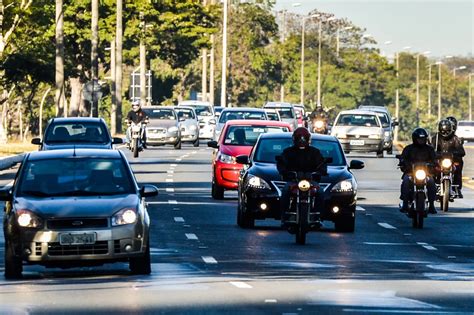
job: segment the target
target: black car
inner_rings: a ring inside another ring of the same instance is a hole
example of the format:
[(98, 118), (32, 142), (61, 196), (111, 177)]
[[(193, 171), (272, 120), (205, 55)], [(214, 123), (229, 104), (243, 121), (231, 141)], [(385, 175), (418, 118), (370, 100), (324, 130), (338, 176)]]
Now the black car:
[(71, 148), (75, 147), (101, 149), (112, 149), (114, 144), (123, 144), (123, 138), (112, 138), (107, 127), (106, 123), (103, 118), (87, 117), (70, 117), (68, 118), (54, 118), (49, 121), (44, 134), (43, 139), (37, 138), (32, 139), (32, 144), (40, 145), (40, 150), (50, 150)]
[(0, 191), (0, 200), (5, 201), (3, 224), (5, 241), (5, 278), (18, 278), (22, 276), (23, 263), (40, 264), (49, 267), (70, 267), (96, 265), (119, 261), (128, 261), (131, 272), (137, 274), (147, 274), (151, 272), (149, 239), (150, 223), (145, 197), (157, 196), (158, 191), (155, 186), (147, 185), (138, 187), (129, 165), (123, 153), (119, 150), (65, 149), (33, 152), (26, 155), (16, 177), (13, 188)]
[[(292, 145), (292, 133), (279, 133), (277, 134), (262, 134), (255, 145), (250, 156), (237, 156), (237, 162), (248, 165), (240, 174), (238, 192), (238, 224), (242, 227), (250, 227), (254, 225), (255, 219), (263, 219), (272, 218), (280, 220), (281, 216), (280, 204), (281, 190), (285, 185), (276, 169), (276, 156), (280, 155), (284, 149)], [(355, 225), (355, 215), (357, 188), (357, 182), (350, 169), (362, 169), (364, 165), (363, 161), (353, 160), (348, 167), (341, 145), (335, 137), (324, 135), (312, 134), (312, 140), (311, 144), (319, 149), (324, 157), (333, 159), (328, 165), (328, 175), (321, 178), (319, 192), (323, 194), (324, 204), (321, 210), (321, 220), (333, 221), (337, 231), (353, 232)]]

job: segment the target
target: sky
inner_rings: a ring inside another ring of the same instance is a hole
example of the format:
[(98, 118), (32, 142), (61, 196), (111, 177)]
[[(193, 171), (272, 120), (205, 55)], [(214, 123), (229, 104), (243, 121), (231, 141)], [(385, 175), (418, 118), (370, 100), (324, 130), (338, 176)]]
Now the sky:
[[(276, 0), (275, 10), (283, 9), (302, 14), (306, 14), (314, 9), (325, 12), (332, 13), (339, 18), (347, 18), (359, 27), (366, 28), (366, 33), (371, 35), (379, 44), (380, 50), (388, 56), (390, 56), (408, 46), (411, 52), (421, 52), (430, 51), (431, 58), (439, 58), (447, 55), (460, 56), (474, 56), (474, 0), (328, 0)], [(292, 7), (296, 3), (300, 3), (299, 7)], [(383, 44), (389, 40), (392, 44)]]

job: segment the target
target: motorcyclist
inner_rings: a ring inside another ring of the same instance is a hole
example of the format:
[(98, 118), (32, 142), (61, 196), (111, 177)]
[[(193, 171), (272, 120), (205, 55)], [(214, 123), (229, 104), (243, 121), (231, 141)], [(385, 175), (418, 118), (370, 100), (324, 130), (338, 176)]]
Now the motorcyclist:
[[(432, 166), (434, 166), (436, 161), (436, 154), (433, 147), (428, 144), (428, 134), (426, 130), (422, 128), (416, 128), (412, 134), (412, 141), (413, 143), (405, 147), (402, 152), (400, 162), (400, 168), (403, 173), (402, 177), (401, 194), (402, 205), (401, 212), (408, 212), (409, 201), (412, 197), (412, 192), (413, 184), (411, 176), (411, 172), (415, 163), (427, 163)], [(427, 186), (429, 206), (428, 213), (436, 213), (436, 209), (434, 204), (436, 196), (436, 187), (435, 182), (430, 171), (432, 167), (430, 167), (428, 171), (427, 182)]]
[(309, 116), (309, 120), (310, 118), (312, 128), (316, 127), (315, 126), (316, 121), (321, 120), (319, 121), (323, 121), (326, 128), (327, 130), (328, 118), (328, 114), (324, 109), (321, 104), (318, 104), (314, 110), (313, 110)]
[(282, 221), (285, 213), (289, 208), (290, 197), (289, 194), (289, 172), (317, 172), (321, 175), (327, 175), (327, 167), (324, 159), (320, 152), (320, 150), (310, 145), (311, 141), (311, 133), (304, 127), (298, 127), (293, 133), (292, 139), (293, 141), (293, 146), (286, 148), (277, 160), (277, 169), (282, 177), (287, 183), (282, 191), (281, 203), (282, 215)]
[[(129, 111), (126, 117), (126, 121), (128, 126), (126, 133), (126, 140), (128, 145), (130, 144), (131, 140), (131, 123), (139, 124), (143, 122), (147, 124), (148, 118), (148, 117), (144, 111), (142, 109), (139, 101), (133, 101), (132, 104), (132, 110)], [(147, 148), (146, 141), (146, 128), (142, 133), (142, 144), (144, 148)]]
[[(462, 191), (462, 177), (463, 157), (466, 155), (462, 142), (455, 134), (456, 127), (452, 120), (444, 119), (439, 122), (438, 127), (438, 132), (432, 138), (431, 143), (437, 153), (447, 152), (453, 154), (453, 161), (456, 166), (454, 170), (453, 177), (453, 185), (457, 185), (457, 192), (459, 198), (463, 198)], [(453, 116), (454, 120), (457, 124), (457, 122)]]

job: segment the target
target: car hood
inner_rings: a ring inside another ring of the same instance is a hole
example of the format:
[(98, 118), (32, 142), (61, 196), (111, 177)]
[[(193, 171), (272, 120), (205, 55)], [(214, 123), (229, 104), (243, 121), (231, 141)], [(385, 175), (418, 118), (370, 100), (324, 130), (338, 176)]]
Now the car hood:
[(17, 209), (27, 209), (35, 212), (44, 218), (69, 217), (109, 217), (121, 209), (128, 208), (136, 209), (140, 201), (138, 196), (134, 194), (127, 195), (106, 196), (70, 197), (39, 198), (29, 197), (17, 197), (14, 206)]
[(339, 134), (354, 135), (358, 135), (367, 136), (375, 134), (379, 135), (384, 130), (380, 127), (376, 127), (356, 126), (333, 126), (332, 129), (332, 134)]
[(186, 119), (188, 120), (182, 121), (180, 122), (180, 126), (184, 126), (184, 127), (188, 128), (194, 125), (195, 126), (199, 125), (197, 120), (190, 119)]
[(42, 148), (42, 150), (52, 150), (71, 149), (75, 148), (77, 149), (81, 148), (90, 149), (111, 149), (112, 147), (111, 143), (105, 144), (84, 143), (80, 143), (72, 144), (71, 143), (65, 144), (47, 144), (45, 143)]
[[(272, 163), (265, 163), (255, 162), (249, 170), (250, 174), (257, 176), (263, 179), (268, 182), (275, 181), (281, 181), (282, 179), (277, 169), (276, 164)], [(328, 175), (322, 177), (320, 182), (323, 183), (335, 184), (341, 181), (352, 177), (352, 175), (345, 166), (328, 166)]]
[(177, 126), (177, 121), (175, 120), (149, 120), (149, 123), (147, 124), (147, 128), (168, 128), (173, 126)]
[(225, 154), (236, 157), (236, 156), (243, 155), (249, 155), (253, 147), (254, 146), (237, 146), (231, 145), (233, 146), (226, 145), (228, 146), (222, 145), (220, 147), (220, 151)]

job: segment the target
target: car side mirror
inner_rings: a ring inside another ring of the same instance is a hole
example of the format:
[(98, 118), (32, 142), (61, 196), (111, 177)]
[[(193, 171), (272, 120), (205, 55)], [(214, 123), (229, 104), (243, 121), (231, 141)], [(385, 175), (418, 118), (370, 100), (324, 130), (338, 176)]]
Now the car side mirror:
[(158, 190), (156, 186), (152, 185), (145, 185), (140, 188), (140, 195), (143, 197), (153, 197), (158, 195)]
[(12, 188), (10, 187), (6, 188), (8, 189), (4, 189), (0, 190), (0, 201), (11, 201), (12, 199)]
[(124, 142), (123, 138), (117, 137), (113, 137), (112, 142), (112, 144), (123, 144)]
[(209, 147), (217, 149), (219, 148), (218, 142), (213, 140), (214, 141), (210, 141), (207, 143), (208, 147)]
[(184, 117), (180, 117), (179, 120), (181, 122), (185, 121), (186, 119)]
[(244, 165), (250, 164), (250, 160), (248, 155), (240, 155), (236, 157), (236, 162), (240, 164), (246, 164)]
[(214, 119), (210, 119), (209, 122), (209, 124), (215, 125), (216, 124), (216, 120)]
[(38, 145), (42, 145), (42, 141), (41, 138), (34, 138), (31, 140), (31, 144)]
[(363, 161), (357, 160), (351, 160), (349, 168), (352, 169), (363, 169), (365, 167), (365, 163)]

